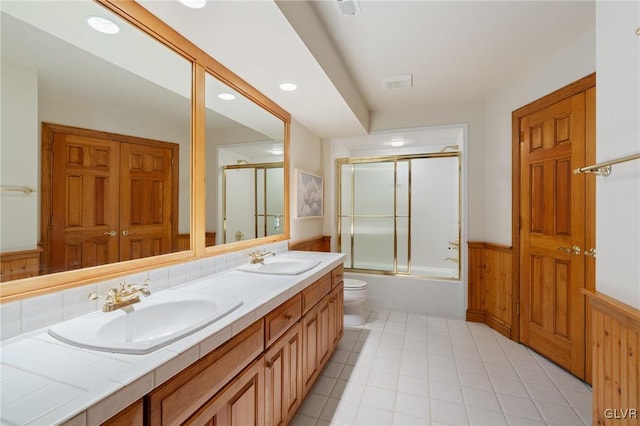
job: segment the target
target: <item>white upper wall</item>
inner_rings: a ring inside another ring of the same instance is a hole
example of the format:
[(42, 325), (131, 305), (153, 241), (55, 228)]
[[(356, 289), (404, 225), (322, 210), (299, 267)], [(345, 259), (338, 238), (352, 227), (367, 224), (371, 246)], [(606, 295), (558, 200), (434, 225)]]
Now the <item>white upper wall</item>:
[(483, 106), (481, 102), (471, 103), (442, 105), (435, 107), (419, 108), (385, 111), (371, 111), (371, 132), (418, 127), (436, 126), (456, 124), (468, 124), (468, 144), (463, 155), (467, 156), (468, 204), (468, 241), (485, 241), (485, 208), (484, 192), (485, 166), (484, 162), (485, 128)]
[[(597, 161), (601, 162), (640, 153), (640, 37), (633, 33), (640, 25), (640, 2), (597, 2), (596, 16), (597, 114)], [(640, 221), (640, 161), (635, 161), (613, 166), (612, 174), (608, 177), (597, 177), (596, 239), (597, 244), (596, 283), (597, 290), (636, 308), (640, 308)]]
[[(550, 58), (517, 79), (507, 83), (499, 90), (485, 100), (485, 135), (482, 150), (476, 151), (474, 155), (482, 155), (486, 173), (482, 196), (486, 210), (485, 215), (485, 241), (511, 246), (512, 228), (511, 222), (512, 208), (512, 187), (511, 183), (512, 147), (511, 121), (513, 111), (527, 104), (594, 72), (596, 68), (595, 57), (595, 33), (589, 33), (576, 41), (573, 45)], [(476, 158), (472, 164), (479, 163), (480, 159)], [(473, 175), (473, 169), (469, 172)]]
[[(290, 164), (290, 183), (289, 187), (290, 195), (290, 238), (294, 241), (301, 241), (306, 239), (313, 238), (323, 235), (323, 218), (312, 218), (298, 219), (295, 217), (297, 196), (295, 182), (297, 169), (323, 177), (322, 144), (320, 138), (316, 136), (294, 119), (292, 119), (290, 133), (290, 150), (289, 154)], [(324, 190), (324, 216), (327, 216), (327, 209), (326, 202), (328, 194), (327, 189), (326, 179), (325, 177)]]

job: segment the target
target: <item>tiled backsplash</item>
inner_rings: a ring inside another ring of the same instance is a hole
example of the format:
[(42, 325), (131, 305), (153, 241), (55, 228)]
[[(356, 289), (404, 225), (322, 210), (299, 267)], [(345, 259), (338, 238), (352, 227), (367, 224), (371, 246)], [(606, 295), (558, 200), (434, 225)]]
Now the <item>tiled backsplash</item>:
[[(87, 296), (94, 291), (103, 296), (109, 288), (115, 287), (121, 282), (141, 284), (148, 278), (150, 282), (149, 286), (152, 293), (156, 292), (241, 265), (248, 262), (248, 252), (257, 249), (253, 248), (249, 250), (244, 250), (201, 259), (167, 267), (163, 267), (118, 278), (74, 288), (58, 292), (7, 303), (0, 305), (0, 336), (2, 340), (44, 327), (98, 310), (105, 299), (91, 300)], [(285, 241), (258, 247), (277, 253), (287, 251), (289, 244)]]

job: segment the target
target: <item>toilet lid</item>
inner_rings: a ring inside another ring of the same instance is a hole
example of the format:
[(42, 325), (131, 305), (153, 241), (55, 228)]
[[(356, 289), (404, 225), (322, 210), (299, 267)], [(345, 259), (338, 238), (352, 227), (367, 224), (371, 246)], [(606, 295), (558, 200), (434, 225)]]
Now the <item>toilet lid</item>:
[(367, 283), (365, 281), (353, 279), (345, 278), (344, 281), (344, 288), (353, 290), (362, 289), (367, 287)]

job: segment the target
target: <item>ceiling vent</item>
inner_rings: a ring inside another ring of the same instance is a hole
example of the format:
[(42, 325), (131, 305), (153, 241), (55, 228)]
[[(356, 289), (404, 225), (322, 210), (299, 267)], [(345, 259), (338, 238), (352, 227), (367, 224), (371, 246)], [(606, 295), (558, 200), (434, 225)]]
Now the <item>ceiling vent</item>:
[(412, 73), (408, 74), (404, 74), (391, 77), (386, 77), (388, 78), (383, 79), (385, 89), (392, 89), (409, 88), (413, 87)]
[(351, 16), (356, 15), (361, 13), (360, 6), (356, 0), (337, 0), (337, 3), (339, 11), (342, 16)]

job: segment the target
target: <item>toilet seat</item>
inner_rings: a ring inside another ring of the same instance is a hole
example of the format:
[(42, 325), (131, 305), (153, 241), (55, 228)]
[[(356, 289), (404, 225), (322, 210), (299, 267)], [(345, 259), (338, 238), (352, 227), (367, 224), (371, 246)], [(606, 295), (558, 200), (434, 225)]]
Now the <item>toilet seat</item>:
[(342, 281), (344, 281), (344, 290), (347, 291), (352, 291), (366, 289), (368, 284), (364, 281), (355, 279), (346, 278)]

